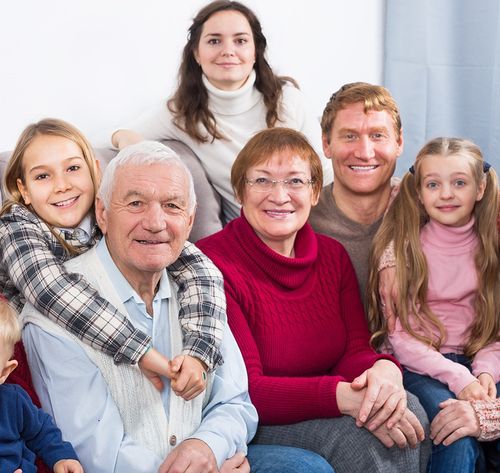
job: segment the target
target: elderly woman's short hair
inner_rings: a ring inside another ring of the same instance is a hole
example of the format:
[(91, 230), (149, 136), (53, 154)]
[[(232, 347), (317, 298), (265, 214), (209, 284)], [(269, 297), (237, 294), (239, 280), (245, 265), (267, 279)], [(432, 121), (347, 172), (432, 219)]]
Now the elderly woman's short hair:
[(106, 168), (103, 174), (100, 187), (97, 195), (102, 202), (105, 208), (109, 207), (113, 190), (113, 186), (117, 169), (126, 165), (142, 166), (146, 166), (154, 164), (169, 164), (174, 163), (184, 170), (188, 180), (188, 196), (189, 212), (191, 215), (196, 206), (196, 198), (192, 176), (189, 170), (178, 155), (171, 149), (161, 143), (153, 141), (143, 141), (126, 147), (119, 152), (116, 157), (112, 159)]

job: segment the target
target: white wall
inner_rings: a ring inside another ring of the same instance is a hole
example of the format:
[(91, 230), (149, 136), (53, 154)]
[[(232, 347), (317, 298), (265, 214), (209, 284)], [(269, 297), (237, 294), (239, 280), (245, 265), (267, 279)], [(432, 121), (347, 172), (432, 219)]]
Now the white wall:
[[(75, 124), (96, 144), (102, 144), (111, 128), (133, 117), (160, 98), (168, 96), (176, 82), (177, 68), (191, 18), (207, 0), (18, 0), (0, 2), (0, 150), (12, 149), (18, 135), (29, 122), (48, 116), (63, 118)], [(318, 117), (331, 93), (344, 83), (359, 80), (380, 83), (382, 76), (383, 0), (243, 0), (259, 15), (268, 43), (269, 61), (277, 73), (297, 78)]]

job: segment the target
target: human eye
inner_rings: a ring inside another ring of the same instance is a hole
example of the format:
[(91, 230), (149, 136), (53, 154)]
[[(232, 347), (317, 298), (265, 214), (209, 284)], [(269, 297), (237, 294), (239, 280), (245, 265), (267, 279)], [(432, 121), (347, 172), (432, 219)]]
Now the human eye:
[(463, 179), (457, 179), (455, 182), (455, 186), (459, 187), (463, 187), (467, 185), (467, 182)]
[(208, 40), (208, 44), (211, 45), (218, 45), (220, 43), (220, 39), (218, 38), (211, 38)]
[(139, 200), (133, 200), (128, 203), (128, 207), (133, 209), (136, 210), (141, 209), (143, 205), (143, 202)]
[(80, 167), (82, 166), (78, 165), (74, 164), (76, 165), (72, 165), (68, 167), (68, 171), (77, 171), (82, 168)]
[(45, 173), (40, 173), (35, 175), (34, 178), (34, 180), (44, 180), (48, 178), (49, 177), (48, 173), (47, 173), (43, 172)]
[(348, 132), (344, 134), (344, 139), (347, 141), (354, 141), (356, 139), (356, 135), (354, 133), (350, 133)]
[(425, 185), (426, 188), (431, 189), (436, 189), (438, 187), (438, 183), (434, 181), (428, 181)]
[(302, 188), (305, 184), (306, 183), (304, 179), (298, 177), (294, 177), (285, 181), (289, 187), (294, 188)]
[(384, 133), (380, 132), (374, 132), (376, 133), (372, 133), (372, 139), (376, 140), (380, 140), (384, 138), (385, 137)]
[(237, 38), (235, 42), (240, 45), (243, 45), (247, 43), (249, 41), (245, 38)]

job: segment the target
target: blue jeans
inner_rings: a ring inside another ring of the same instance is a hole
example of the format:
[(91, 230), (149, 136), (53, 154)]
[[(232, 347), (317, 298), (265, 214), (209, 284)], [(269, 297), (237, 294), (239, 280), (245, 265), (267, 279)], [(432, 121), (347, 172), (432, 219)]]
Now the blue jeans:
[(333, 469), (325, 459), (319, 455), (310, 451), (292, 447), (276, 445), (249, 445), (247, 457), (250, 464), (252, 473), (334, 473)]
[[(481, 473), (485, 472), (484, 457), (479, 442), (474, 437), (465, 437), (448, 446), (438, 445), (433, 447), (427, 470), (428, 473)], [(405, 369), (403, 377), (404, 385), (407, 390), (416, 395), (427, 414), (430, 422), (431, 422), (440, 410), (439, 403), (450, 398), (457, 398), (446, 385), (430, 377), (414, 373)], [(462, 355), (452, 353), (443, 355), (448, 359), (461, 364), (471, 370), (471, 360)], [(500, 392), (500, 382), (497, 386), (497, 391)]]

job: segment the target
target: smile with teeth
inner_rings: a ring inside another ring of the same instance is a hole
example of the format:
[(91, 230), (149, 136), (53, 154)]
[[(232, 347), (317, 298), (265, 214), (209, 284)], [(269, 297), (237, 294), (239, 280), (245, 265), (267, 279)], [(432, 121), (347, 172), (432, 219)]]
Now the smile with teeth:
[(285, 217), (295, 212), (292, 210), (284, 210), (274, 209), (272, 210), (266, 210), (265, 212), (268, 216), (275, 217)]
[(350, 165), (349, 168), (354, 171), (370, 171), (374, 170), (379, 166), (377, 165)]
[(136, 240), (139, 244), (146, 245), (158, 245), (166, 243), (164, 241), (150, 240)]
[(78, 198), (78, 197), (79, 196), (75, 197), (51, 204), (57, 207), (67, 207), (73, 204)]

